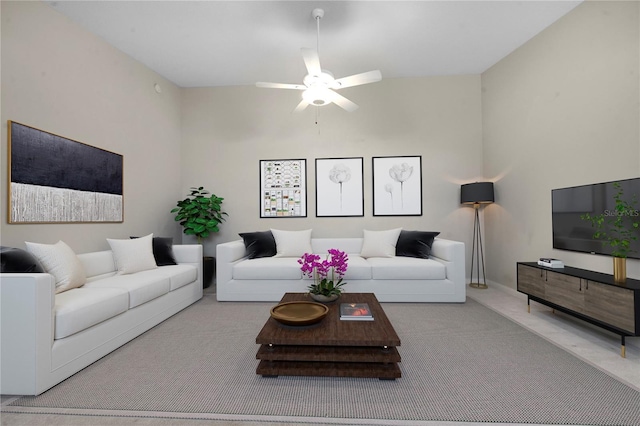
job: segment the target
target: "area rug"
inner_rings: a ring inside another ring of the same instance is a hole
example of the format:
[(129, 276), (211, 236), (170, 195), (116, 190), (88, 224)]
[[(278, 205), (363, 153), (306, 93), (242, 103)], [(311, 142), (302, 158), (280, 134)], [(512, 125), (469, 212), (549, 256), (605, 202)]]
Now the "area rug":
[(640, 425), (640, 393), (471, 299), (463, 304), (384, 303), (383, 307), (401, 339), (402, 378), (394, 381), (371, 379), (298, 377), (264, 378), (255, 374), (257, 363), (255, 337), (268, 317), (273, 303), (217, 302), (212, 294), (37, 397), (22, 397), (3, 409), (7, 412), (25, 407), (40, 407), (51, 413), (58, 409), (87, 409), (102, 412), (133, 411), (152, 416), (155, 411), (176, 418), (197, 418), (212, 413), (224, 415), (277, 417), (350, 419), (358, 423), (366, 420), (492, 422), (599, 425)]

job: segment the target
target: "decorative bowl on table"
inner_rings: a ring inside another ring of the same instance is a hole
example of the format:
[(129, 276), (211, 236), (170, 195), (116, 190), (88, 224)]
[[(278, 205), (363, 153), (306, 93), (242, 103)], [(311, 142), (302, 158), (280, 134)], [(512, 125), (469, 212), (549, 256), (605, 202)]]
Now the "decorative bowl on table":
[(319, 322), (327, 315), (329, 308), (322, 304), (313, 302), (301, 301), (295, 301), (278, 304), (271, 309), (271, 317), (283, 324), (288, 325), (301, 326), (314, 324)]

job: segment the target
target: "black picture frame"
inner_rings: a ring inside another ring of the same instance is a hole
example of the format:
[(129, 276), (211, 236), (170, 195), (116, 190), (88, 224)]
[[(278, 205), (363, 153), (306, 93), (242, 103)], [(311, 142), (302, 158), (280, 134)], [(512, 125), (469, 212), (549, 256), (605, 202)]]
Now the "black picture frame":
[(422, 216), (422, 156), (389, 156), (372, 158), (372, 182), (373, 216)]
[(363, 157), (346, 157), (344, 158), (316, 158), (315, 163), (316, 193), (316, 217), (364, 217), (364, 184)]
[(284, 218), (307, 217), (306, 159), (273, 159), (273, 160), (259, 160), (260, 174), (260, 218)]

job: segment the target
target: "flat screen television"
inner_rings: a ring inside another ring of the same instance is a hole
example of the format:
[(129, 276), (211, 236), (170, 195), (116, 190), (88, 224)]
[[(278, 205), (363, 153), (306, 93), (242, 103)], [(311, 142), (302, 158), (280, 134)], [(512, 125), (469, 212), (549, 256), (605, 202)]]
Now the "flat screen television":
[[(581, 218), (582, 214), (589, 213), (595, 215), (603, 213), (607, 215), (616, 215), (614, 195), (619, 191), (614, 187), (614, 182), (600, 183), (552, 190), (552, 214), (553, 248), (595, 254), (612, 255), (612, 249), (601, 240), (593, 238), (595, 231), (590, 222)], [(620, 181), (624, 199), (631, 202), (633, 196), (640, 204), (640, 178), (635, 178)], [(632, 252), (627, 256), (631, 258), (640, 259), (640, 231), (637, 240), (631, 243)], [(638, 204), (635, 209), (623, 214), (637, 218), (640, 214)]]

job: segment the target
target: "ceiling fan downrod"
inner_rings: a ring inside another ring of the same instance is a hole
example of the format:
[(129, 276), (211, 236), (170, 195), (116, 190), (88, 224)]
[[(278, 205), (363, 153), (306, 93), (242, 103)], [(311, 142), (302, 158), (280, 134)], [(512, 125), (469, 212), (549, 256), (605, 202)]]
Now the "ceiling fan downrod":
[(319, 47), (320, 25), (320, 20), (323, 18), (324, 14), (324, 10), (320, 8), (317, 8), (312, 11), (312, 15), (315, 20), (316, 20), (317, 32), (317, 37), (316, 50), (317, 51), (319, 56)]

